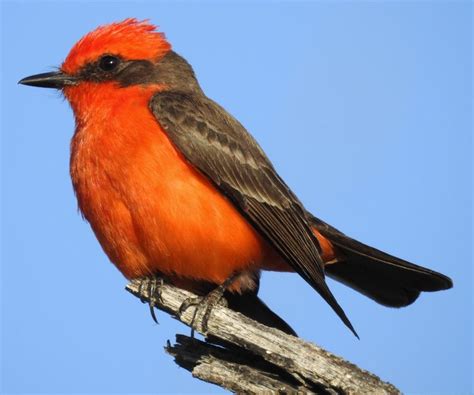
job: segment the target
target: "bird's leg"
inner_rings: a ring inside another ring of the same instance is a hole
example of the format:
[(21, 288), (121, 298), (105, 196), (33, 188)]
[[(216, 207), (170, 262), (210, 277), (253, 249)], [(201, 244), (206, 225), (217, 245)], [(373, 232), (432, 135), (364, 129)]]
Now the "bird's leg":
[(191, 322), (191, 337), (194, 337), (194, 327), (198, 311), (201, 307), (205, 307), (203, 318), (202, 316), (201, 327), (203, 332), (207, 332), (208, 328), (208, 321), (212, 310), (222, 299), (223, 295), (229, 286), (236, 280), (240, 273), (234, 273), (222, 283), (206, 295), (186, 299), (181, 305), (178, 311), (179, 317), (191, 306), (195, 306), (195, 308)]
[[(154, 308), (155, 308), (157, 301), (162, 301), (161, 293), (164, 282), (163, 278), (157, 276), (141, 277), (138, 292), (142, 303), (148, 303), (150, 311), (151, 316), (154, 322), (158, 324)], [(146, 301), (146, 295), (149, 298)]]

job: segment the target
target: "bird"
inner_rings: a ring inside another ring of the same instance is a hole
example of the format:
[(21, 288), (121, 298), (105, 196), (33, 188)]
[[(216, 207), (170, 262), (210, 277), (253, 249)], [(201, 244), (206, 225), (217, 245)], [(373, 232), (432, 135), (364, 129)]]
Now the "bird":
[(205, 95), (190, 64), (173, 50), (165, 35), (150, 21), (128, 18), (122, 21), (102, 25), (85, 35), (74, 45), (60, 67), (55, 71), (30, 76), (20, 80), (19, 84), (60, 90), (70, 104), (74, 114), (76, 127), (71, 142), (70, 172), (80, 211), (88, 222), (109, 259), (127, 279), (160, 277), (174, 285), (206, 296), (218, 288), (225, 294), (230, 307), (260, 322), (296, 336), (296, 332), (258, 297), (261, 271), (296, 272), (324, 299), (349, 329), (358, 337), (353, 325), (327, 285), (326, 276), (337, 280), (383, 305), (390, 307), (402, 307), (412, 304), (422, 292), (446, 290), (453, 286), (452, 280), (445, 275), (390, 255), (353, 239), (310, 213), (281, 177), (258, 143), (237, 119)]

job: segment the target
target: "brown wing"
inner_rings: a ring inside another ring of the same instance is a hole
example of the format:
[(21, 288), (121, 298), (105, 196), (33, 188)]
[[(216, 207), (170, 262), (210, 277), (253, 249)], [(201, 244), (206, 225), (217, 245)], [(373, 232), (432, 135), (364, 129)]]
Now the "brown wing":
[(231, 116), (221, 107), (203, 95), (178, 92), (160, 92), (153, 97), (150, 103), (151, 110), (172, 141), (189, 162), (209, 178), (233, 203), (236, 207), (273, 246), (280, 254), (326, 301), (357, 337), (355, 330), (329, 289), (325, 281), (322, 261), (319, 252), (319, 245), (311, 230), (303, 206), (279, 176), (258, 144), (238, 121)]

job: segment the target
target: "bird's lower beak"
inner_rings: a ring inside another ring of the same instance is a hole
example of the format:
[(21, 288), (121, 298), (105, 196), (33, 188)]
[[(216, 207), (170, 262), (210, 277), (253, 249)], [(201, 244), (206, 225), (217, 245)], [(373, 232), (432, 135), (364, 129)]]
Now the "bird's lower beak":
[(38, 87), (51, 88), (61, 89), (66, 86), (71, 85), (75, 85), (78, 81), (76, 77), (70, 76), (59, 71), (57, 72), (52, 72), (33, 75), (22, 79), (18, 83), (20, 84)]

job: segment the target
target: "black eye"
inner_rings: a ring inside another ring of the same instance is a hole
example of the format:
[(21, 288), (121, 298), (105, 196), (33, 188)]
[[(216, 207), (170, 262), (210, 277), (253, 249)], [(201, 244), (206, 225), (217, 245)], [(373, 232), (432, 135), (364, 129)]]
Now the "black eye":
[(105, 55), (100, 59), (99, 64), (100, 69), (104, 71), (109, 72), (113, 70), (117, 67), (120, 62), (120, 59), (114, 56), (109, 55)]

